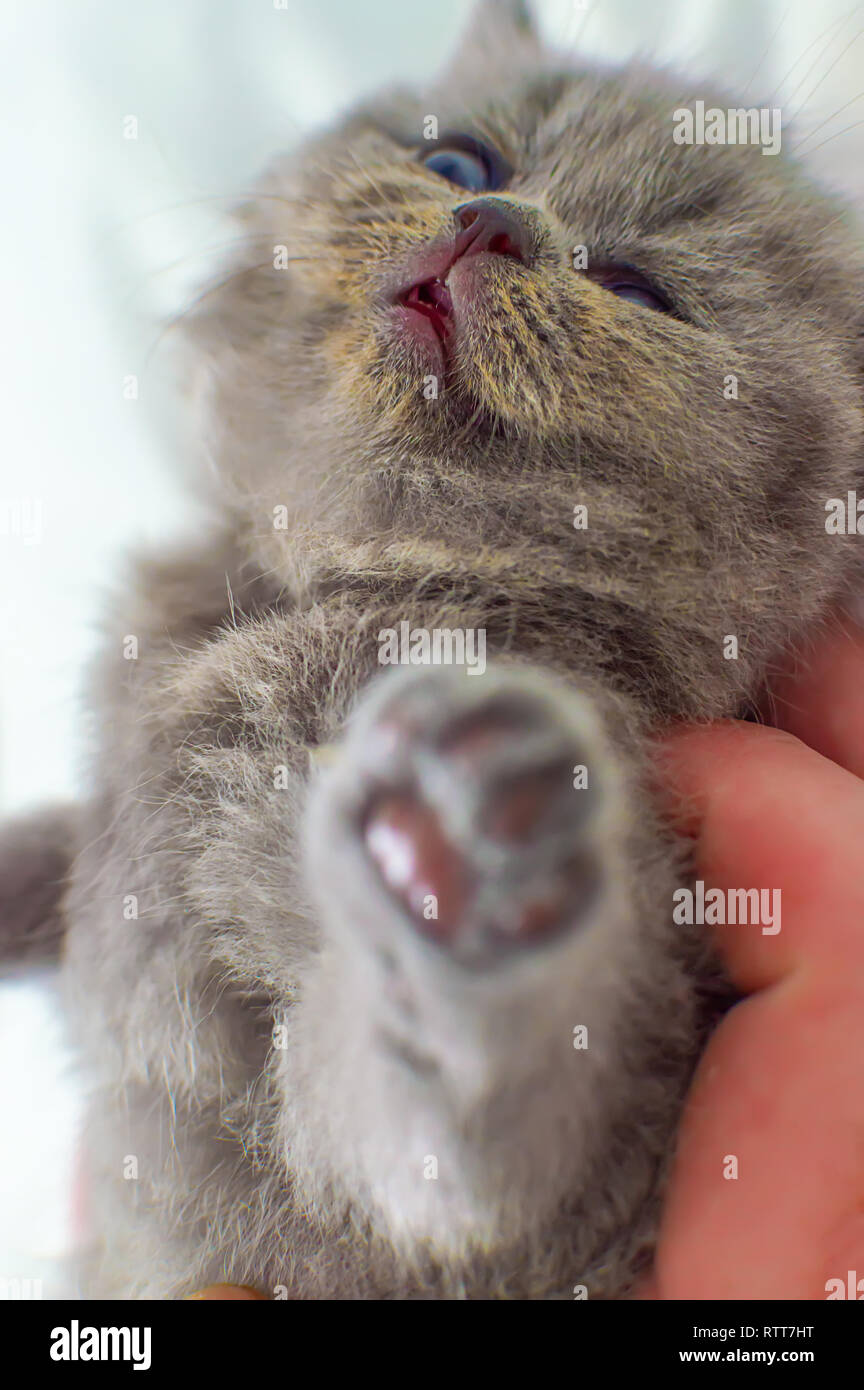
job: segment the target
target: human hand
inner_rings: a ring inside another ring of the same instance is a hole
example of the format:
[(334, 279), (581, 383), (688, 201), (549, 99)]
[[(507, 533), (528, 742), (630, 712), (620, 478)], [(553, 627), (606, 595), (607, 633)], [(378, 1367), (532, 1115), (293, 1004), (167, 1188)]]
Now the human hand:
[[(659, 766), (680, 826), (694, 835), (697, 872), (708, 888), (781, 888), (782, 928), (775, 936), (749, 925), (712, 928), (727, 968), (745, 998), (719, 1024), (699, 1065), (686, 1107), (661, 1228), (653, 1278), (641, 1296), (665, 1299), (826, 1299), (826, 1283), (854, 1271), (864, 1297), (864, 713), (864, 634), (845, 618), (790, 663), (772, 684), (774, 728), (736, 722), (676, 732), (662, 741)], [(738, 1158), (738, 1177), (723, 1177), (728, 1155)]]

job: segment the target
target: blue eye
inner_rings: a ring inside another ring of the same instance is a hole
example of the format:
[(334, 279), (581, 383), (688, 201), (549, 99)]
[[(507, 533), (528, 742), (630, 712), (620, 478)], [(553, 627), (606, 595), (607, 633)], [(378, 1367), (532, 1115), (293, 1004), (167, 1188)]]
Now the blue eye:
[(469, 134), (454, 132), (443, 134), (432, 149), (419, 154), (422, 164), (432, 172), (456, 186), (471, 192), (493, 191), (502, 187), (512, 176), (513, 170), (501, 154), (491, 146)]
[(619, 297), (640, 305), (646, 308), (664, 312), (668, 311), (668, 305), (661, 297), (652, 290), (646, 287), (628, 283), (622, 283), (608, 286), (612, 293)]
[(462, 150), (443, 150), (439, 149), (428, 155), (423, 161), (425, 167), (456, 185), (465, 189), (476, 192), (486, 190), (489, 186), (489, 172), (483, 160), (478, 156)]
[(607, 263), (589, 268), (588, 276), (608, 291), (623, 299), (647, 309), (668, 314), (673, 312), (670, 303), (648, 278), (631, 265)]

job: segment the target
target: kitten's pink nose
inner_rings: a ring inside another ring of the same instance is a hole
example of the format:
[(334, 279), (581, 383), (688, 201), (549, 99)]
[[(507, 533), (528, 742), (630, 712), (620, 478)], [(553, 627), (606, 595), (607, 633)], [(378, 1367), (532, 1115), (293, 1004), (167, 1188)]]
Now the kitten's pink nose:
[(479, 198), (457, 208), (454, 215), (461, 230), (457, 234), (455, 246), (455, 259), (484, 252), (509, 256), (526, 263), (530, 259), (531, 241), (529, 229), (515, 207), (497, 198)]

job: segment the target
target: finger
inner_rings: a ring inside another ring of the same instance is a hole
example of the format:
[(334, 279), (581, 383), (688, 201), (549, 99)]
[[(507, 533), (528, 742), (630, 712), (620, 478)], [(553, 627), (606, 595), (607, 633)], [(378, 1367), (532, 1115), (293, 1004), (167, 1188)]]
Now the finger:
[(782, 891), (781, 932), (764, 936), (757, 926), (717, 927), (715, 940), (742, 989), (772, 985), (732, 1009), (715, 1033), (699, 1066), (685, 1113), (658, 1246), (655, 1278), (662, 1298), (825, 1298), (825, 1281), (864, 1266), (864, 1151), (864, 904), (854, 871), (864, 828), (864, 785), (785, 733), (756, 726), (732, 724), (677, 734), (664, 742), (660, 762), (687, 830), (694, 835), (697, 871), (707, 883), (725, 888), (769, 885)]
[(806, 644), (788, 654), (768, 685), (766, 711), (773, 723), (795, 735), (821, 754), (859, 777), (864, 777), (864, 631), (849, 615), (839, 615)]
[(731, 1011), (714, 1035), (697, 1072), (683, 1120), (658, 1242), (655, 1283), (662, 1299), (825, 1299), (828, 1279), (846, 1280), (849, 1269), (864, 1272), (864, 1162), (861, 1143), (864, 1120), (864, 992), (860, 979), (853, 986), (816, 988), (809, 982), (752, 997)]
[(745, 992), (779, 981), (795, 968), (818, 969), (833, 979), (846, 962), (859, 959), (864, 938), (864, 878), (855, 871), (864, 837), (864, 784), (784, 732), (750, 724), (729, 724), (685, 730), (667, 737), (658, 750), (658, 764), (675, 824), (682, 832), (695, 837), (698, 875), (709, 889), (758, 891), (762, 924), (718, 927), (718, 945), (735, 982)]

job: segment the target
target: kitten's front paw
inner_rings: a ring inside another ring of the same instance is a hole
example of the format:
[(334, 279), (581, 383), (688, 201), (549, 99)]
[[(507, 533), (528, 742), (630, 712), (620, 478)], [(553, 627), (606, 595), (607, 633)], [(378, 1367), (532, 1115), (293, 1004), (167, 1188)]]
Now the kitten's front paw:
[(595, 721), (585, 700), (541, 675), (503, 669), (472, 678), (460, 670), (434, 668), (399, 676), (379, 687), (350, 730), (338, 781), (344, 789), (351, 784), (349, 819), (360, 850), (372, 867), (381, 893), (397, 904), (406, 924), (466, 966), (481, 968), (583, 925), (595, 902), (602, 880), (603, 857), (598, 825), (603, 789)]
[(339, 751), (313, 787), (306, 830), (310, 888), (320, 913), (321, 949), (302, 985), (284, 1058), (286, 1083), (298, 1102), (290, 1142), (294, 1172), (312, 1172), (356, 1203), (399, 1248), (437, 1250), (458, 1263), (468, 1250), (504, 1248), (570, 1213), (574, 1268), (587, 1268), (611, 1233), (594, 1211), (612, 1211), (605, 1199), (609, 1153), (640, 1204), (655, 1178), (657, 1147), (617, 1157), (624, 1124), (657, 1128), (655, 1083), (647, 1112), (636, 1102), (657, 1056), (654, 1023), (672, 1009), (680, 1032), (689, 997), (674, 959), (660, 951), (647, 904), (661, 901), (650, 867), (634, 875), (625, 767), (593, 701), (547, 673), (501, 665), (476, 676), (445, 667), (386, 674), (362, 700)]

